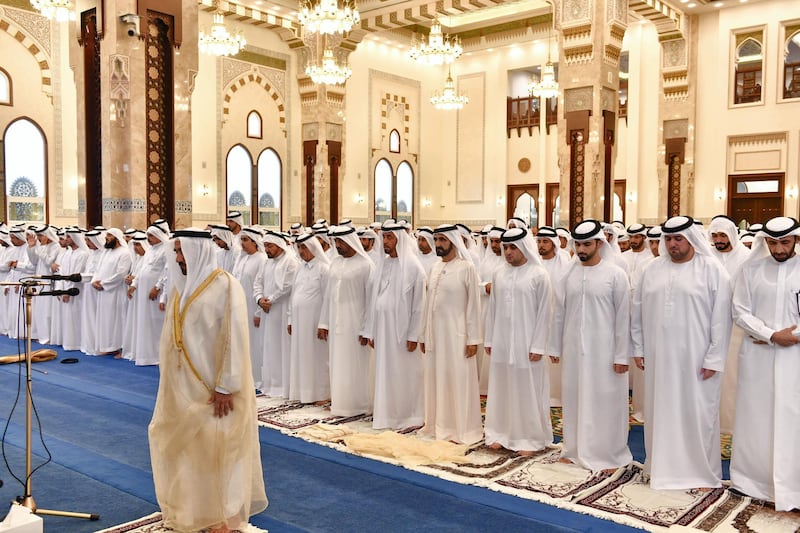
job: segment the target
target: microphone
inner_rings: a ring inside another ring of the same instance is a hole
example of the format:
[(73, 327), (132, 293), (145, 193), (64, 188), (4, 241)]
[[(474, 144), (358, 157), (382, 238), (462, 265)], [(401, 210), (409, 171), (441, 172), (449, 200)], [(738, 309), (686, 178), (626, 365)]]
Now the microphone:
[(26, 279), (39, 279), (61, 281), (80, 282), (82, 281), (82, 277), (80, 273), (74, 273), (76, 274), (63, 275), (59, 275), (55, 274), (51, 275), (36, 275), (27, 277)]
[(77, 296), (81, 291), (77, 288), (73, 287), (73, 288), (62, 290), (42, 291), (36, 294), (36, 296), (60, 296), (64, 295), (73, 296)]

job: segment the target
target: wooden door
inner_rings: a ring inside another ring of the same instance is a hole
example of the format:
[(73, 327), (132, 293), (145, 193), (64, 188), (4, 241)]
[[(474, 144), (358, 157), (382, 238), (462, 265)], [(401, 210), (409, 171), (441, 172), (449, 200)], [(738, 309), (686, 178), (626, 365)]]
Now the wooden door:
[(728, 201), (728, 215), (738, 224), (745, 220), (748, 226), (754, 223), (762, 223), (774, 217), (783, 215), (784, 203), (784, 173), (771, 173), (769, 174), (745, 175), (729, 176)]
[(527, 184), (525, 185), (507, 185), (507, 219), (517, 216), (523, 219), (532, 227), (537, 227), (541, 224), (540, 220), (539, 191), (539, 184)]

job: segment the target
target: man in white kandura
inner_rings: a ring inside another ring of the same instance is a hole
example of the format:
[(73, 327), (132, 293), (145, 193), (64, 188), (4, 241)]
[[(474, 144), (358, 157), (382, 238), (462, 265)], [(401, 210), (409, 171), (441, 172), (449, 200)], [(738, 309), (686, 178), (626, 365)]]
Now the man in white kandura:
[[(60, 250), (56, 229), (46, 223), (34, 228), (36, 240), (34, 245), (29, 244), (28, 253), (30, 261), (35, 267), (35, 275), (53, 275), (52, 267)], [(53, 312), (52, 307), (57, 301), (55, 297), (39, 297), (32, 300), (32, 311), (31, 338), (35, 339), (44, 344), (49, 344), (50, 323)]]
[(400, 223), (384, 223), (378, 240), (385, 254), (375, 291), (375, 301), (371, 318), (371, 337), (374, 341), (375, 353), (375, 392), (373, 418), (373, 428), (399, 429), (422, 425), (424, 417), (423, 378), (423, 362), (418, 347), (424, 306), (426, 275), (417, 255), (415, 242)]
[(287, 397), (290, 379), (290, 340), (288, 332), (288, 311), (294, 278), (298, 267), (297, 258), (282, 235), (271, 231), (266, 231), (263, 241), (267, 257), (254, 281), (252, 297), (261, 309), (263, 313), (261, 320), (262, 367), (263, 393), (273, 397)]
[(127, 289), (124, 278), (129, 274), (131, 265), (131, 257), (122, 231), (116, 228), (111, 228), (106, 232), (104, 249), (91, 282), (91, 289), (97, 293), (97, 311), (94, 324), (96, 331), (96, 352), (89, 355), (113, 355), (120, 358), (128, 304)]
[(319, 241), (313, 233), (305, 233), (297, 238), (296, 246), (298, 255), (302, 261), (297, 269), (292, 288), (287, 330), (291, 338), (291, 351), (289, 399), (307, 403), (323, 402), (330, 399), (330, 380), (328, 344), (317, 337), (318, 327), (322, 306), (328, 283), (330, 263)]
[[(34, 274), (35, 266), (29, 259), (27, 242), (24, 227), (12, 227), (9, 231), (11, 246), (5, 258), (6, 263), (2, 267), (7, 270), (7, 277), (5, 281), (11, 283), (17, 283), (23, 278)], [(11, 339), (24, 338), (25, 314), (24, 305), (21, 301), (21, 288), (17, 286), (7, 286), (2, 288), (6, 301), (7, 308), (0, 319), (7, 320), (5, 329)]]
[(331, 263), (328, 284), (321, 312), (317, 335), (328, 342), (330, 361), (331, 395), (331, 414), (337, 416), (351, 416), (373, 412), (372, 350), (368, 345), (368, 313), (372, 296), (373, 263), (361, 245), (354, 228), (334, 226), (329, 233), (335, 240), (335, 245), (338, 255)]
[[(733, 220), (723, 214), (713, 217), (708, 229), (709, 239), (713, 245), (712, 254), (724, 265), (734, 285), (741, 267), (751, 254), (750, 250), (740, 242), (738, 228)], [(733, 433), (734, 425), (738, 375), (738, 356), (745, 334), (734, 322), (722, 380), (720, 411), (720, 428), (722, 433)]]
[(486, 444), (495, 449), (504, 448), (515, 451), (520, 455), (532, 455), (552, 444), (553, 438), (550, 411), (548, 368), (544, 360), (552, 308), (553, 295), (550, 279), (538, 256), (535, 240), (527, 230), (515, 227), (504, 232), (501, 238), (506, 263), (493, 274), (492, 287), (486, 319), (485, 350), (490, 360), (489, 383), (486, 412), (485, 434)]
[(433, 239), (433, 230), (429, 227), (425, 226), (417, 229), (417, 244), (419, 252), (419, 258), (428, 278), (429, 276), (434, 264), (440, 261), (440, 258), (435, 254)]
[[(572, 263), (570, 253), (560, 247), (560, 239), (555, 229), (549, 226), (543, 226), (538, 229), (535, 239), (537, 243), (537, 250), (543, 266), (550, 276), (551, 284), (555, 293), (560, 288), (560, 281)], [(547, 357), (549, 380), (550, 407), (562, 407), (561, 378), (562, 371), (558, 357)]]
[(800, 455), (796, 449), (800, 439), (800, 412), (798, 408), (798, 377), (800, 373), (800, 262), (795, 249), (800, 240), (800, 225), (791, 217), (777, 217), (768, 221), (757, 235), (753, 246), (752, 258), (745, 262), (736, 281), (733, 299), (733, 313), (735, 321), (746, 333), (739, 357), (739, 375), (735, 431), (730, 471), (732, 487), (754, 498), (774, 501), (777, 512), (800, 508)]
[(231, 275), (216, 267), (216, 247), (207, 231), (191, 228), (175, 232), (172, 246), (176, 255), (169, 265), (173, 289), (167, 307), (167, 315), (160, 342), (160, 380), (154, 413), (148, 429), (153, 476), (157, 499), (163, 513), (165, 526), (181, 531), (197, 531), (210, 529), (212, 533), (224, 533), (245, 528), (250, 516), (264, 510), (267, 505), (258, 437), (256, 402), (248, 349), (248, 315), (245, 296), (239, 283)]
[[(75, 296), (65, 295), (61, 297), (62, 313), (62, 345), (65, 350), (79, 350), (81, 346), (82, 316), (82, 310), (85, 286), (80, 282), (63, 281), (62, 289), (78, 288), (79, 294)], [(90, 251), (85, 242), (83, 231), (77, 228), (71, 228), (66, 231), (65, 239), (69, 252), (60, 268), (65, 275), (85, 272), (86, 265), (90, 255)]]
[(425, 309), (422, 351), (425, 355), (424, 379), (425, 397), (425, 425), (419, 435), (468, 444), (479, 442), (483, 436), (477, 372), (474, 358), (482, 341), (482, 325), (480, 321), (480, 309), (479, 278), (460, 231), (455, 225), (440, 225), (434, 232), (435, 251), (442, 261), (434, 265), (429, 278)]
[(659, 257), (645, 269), (634, 292), (631, 319), (631, 329), (636, 365), (645, 370), (645, 426), (646, 470), (654, 489), (707, 489), (721, 486), (721, 467), (719, 409), (721, 378), (731, 332), (731, 290), (729, 277), (723, 266), (713, 257), (706, 237), (691, 217), (677, 216), (669, 219), (662, 225), (663, 238)]
[(264, 263), (267, 259), (263, 245), (263, 234), (261, 230), (255, 227), (248, 226), (242, 229), (235, 240), (239, 242), (240, 253), (234, 267), (232, 274), (241, 284), (246, 296), (249, 316), (248, 324), (251, 367), (256, 388), (260, 389), (263, 383), (262, 372), (263, 367), (262, 346), (262, 334), (260, 328), (261, 318), (263, 313), (253, 297), (255, 281)]
[(146, 229), (146, 239), (150, 246), (143, 257), (141, 266), (131, 285), (135, 292), (133, 296), (136, 300), (135, 311), (137, 315), (134, 323), (136, 339), (135, 343), (134, 360), (137, 366), (158, 364), (158, 339), (162, 330), (165, 313), (159, 307), (159, 298), (166, 285), (169, 232), (169, 223), (165, 220), (159, 219)]
[[(498, 227), (490, 226), (484, 236), (487, 242), (487, 246), (482, 256), (478, 270), (480, 280), (481, 310), (481, 322), (486, 332), (487, 315), (492, 289), (492, 284), (495, 273), (504, 267), (506, 263), (502, 251), (501, 237), (505, 229)], [(480, 395), (488, 394), (490, 367), (490, 361), (483, 346), (479, 346), (476, 358), (476, 364), (478, 371)]]
[(632, 455), (627, 445), (628, 431), (628, 369), (630, 353), (630, 293), (627, 274), (606, 256), (611, 251), (604, 238), (601, 224), (595, 220), (584, 220), (571, 231), (578, 262), (573, 262), (561, 282), (552, 327), (551, 348), (553, 355), (560, 355), (562, 372), (563, 428), (562, 461), (574, 463), (592, 471), (615, 469), (631, 463)]

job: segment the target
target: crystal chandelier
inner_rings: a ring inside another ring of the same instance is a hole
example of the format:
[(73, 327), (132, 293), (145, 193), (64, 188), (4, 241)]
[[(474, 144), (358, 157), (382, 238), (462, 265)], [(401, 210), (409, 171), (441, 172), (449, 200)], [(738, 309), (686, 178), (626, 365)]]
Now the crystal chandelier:
[(226, 28), (224, 22), (224, 14), (218, 11), (213, 16), (213, 21), (211, 32), (207, 33), (200, 31), (199, 40), (199, 48), (202, 53), (215, 56), (230, 56), (235, 55), (241, 51), (247, 43), (241, 31), (231, 34)]
[(550, 51), (550, 42), (552, 34), (552, 21), (551, 25), (548, 29), (548, 45), (547, 62), (542, 68), (540, 79), (539, 81), (531, 81), (528, 87), (529, 94), (535, 97), (549, 98), (558, 96), (559, 92), (559, 85), (555, 78), (554, 66), (551, 60)]
[(315, 84), (336, 85), (344, 84), (347, 79), (352, 75), (352, 70), (345, 64), (340, 65), (334, 57), (332, 48), (326, 47), (324, 50), (321, 66), (315, 62), (309, 63), (306, 67), (305, 71)]
[(298, 14), (298, 19), (300, 23), (307, 32), (325, 34), (348, 33), (354, 25), (360, 24), (360, 17), (355, 0), (300, 0), (300, 8)]
[(559, 87), (558, 83), (555, 79), (554, 66), (552, 62), (548, 59), (547, 63), (543, 66), (540, 81), (532, 81), (528, 86), (528, 90), (531, 95), (535, 97), (551, 98), (559, 95)]
[(436, 91), (429, 101), (439, 110), (461, 110), (463, 106), (469, 102), (469, 98), (465, 95), (457, 93), (450, 71), (448, 69), (448, 76), (442, 91)]
[(74, 6), (70, 0), (30, 0), (32, 7), (38, 11), (43, 16), (49, 19), (54, 19), (59, 22), (65, 22), (69, 20), (75, 20), (76, 16), (74, 10)]
[(460, 40), (457, 36), (451, 39), (449, 35), (443, 36), (440, 22), (436, 17), (433, 22), (430, 33), (426, 41), (424, 36), (421, 41), (417, 41), (416, 34), (412, 37), (411, 48), (409, 52), (409, 56), (412, 60), (431, 65), (436, 65), (449, 64), (459, 57), (463, 51)]

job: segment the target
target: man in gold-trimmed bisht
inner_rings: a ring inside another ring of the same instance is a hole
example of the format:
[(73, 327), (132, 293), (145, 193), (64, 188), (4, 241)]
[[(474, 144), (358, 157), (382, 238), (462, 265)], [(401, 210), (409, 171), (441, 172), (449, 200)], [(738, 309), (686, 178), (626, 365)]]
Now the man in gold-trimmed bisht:
[(244, 527), (251, 515), (261, 512), (267, 505), (260, 458), (254, 386), (249, 355), (246, 302), (243, 290), (236, 279), (216, 266), (216, 247), (207, 231), (191, 228), (174, 232), (172, 241), (176, 259), (168, 261), (171, 292), (160, 343), (160, 382), (155, 409), (149, 428), (150, 448), (156, 494), (167, 526), (180, 531), (194, 531), (209, 529), (213, 532), (225, 532)]

